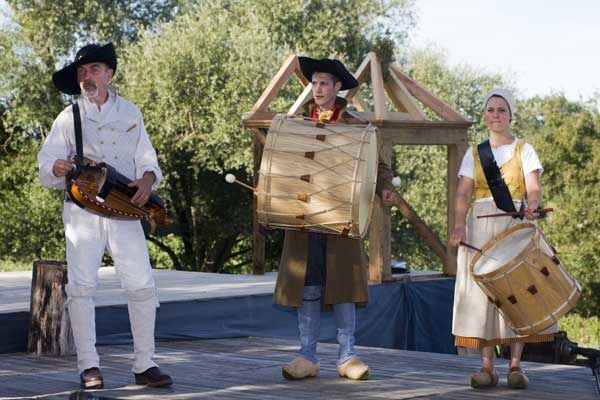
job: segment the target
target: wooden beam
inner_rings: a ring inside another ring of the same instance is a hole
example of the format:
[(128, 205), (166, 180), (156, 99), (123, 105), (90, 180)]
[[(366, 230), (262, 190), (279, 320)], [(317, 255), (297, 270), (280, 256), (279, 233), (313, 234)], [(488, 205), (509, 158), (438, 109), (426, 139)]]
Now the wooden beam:
[(375, 195), (368, 236), (369, 240), (369, 283), (379, 283), (391, 280), (391, 215), (389, 207), (383, 207), (382, 202), (379, 196)]
[(427, 116), (415, 101), (404, 85), (393, 72), (390, 68), (390, 82), (388, 86), (388, 94), (393, 100), (394, 96), (403, 105), (405, 110), (416, 120), (428, 120)]
[(408, 113), (408, 111), (404, 105), (398, 97), (396, 96), (391, 87), (391, 79), (389, 79), (384, 82), (384, 87), (386, 92), (394, 105), (395, 109), (399, 112), (406, 114), (410, 116)]
[(264, 146), (266, 141), (266, 133), (264, 129), (260, 128), (254, 128), (252, 130), (254, 134), (256, 139), (259, 141), (262, 146)]
[(366, 79), (367, 78), (370, 71), (371, 63), (375, 54), (375, 53), (371, 52), (367, 54), (367, 55), (359, 67), (354, 75), (357, 80), (359, 83), (363, 83)]
[(351, 99), (352, 102), (356, 108), (359, 112), (364, 112), (369, 109), (369, 107), (360, 94), (360, 92), (358, 92), (354, 94), (354, 95)]
[(388, 122), (378, 127), (378, 129), (383, 139), (393, 145), (438, 145), (463, 144), (467, 144), (467, 130), (463, 127), (437, 126), (427, 126), (398, 122)]
[(253, 112), (262, 111), (267, 111), (268, 107), (271, 102), (277, 95), (286, 82), (287, 82), (295, 70), (299, 69), (299, 63), (296, 55), (290, 55), (284, 63), (278, 72), (273, 78), (258, 100), (254, 105), (251, 111)]
[(301, 94), (297, 99), (288, 112), (288, 115), (294, 115), (298, 113), (302, 106), (309, 99), (307, 98), (312, 97), (312, 83), (308, 83)]
[[(408, 118), (408, 114), (394, 112), (388, 114), (388, 120), (377, 124), (380, 132), (384, 138), (394, 144), (427, 145), (467, 144), (467, 129), (472, 125), (468, 122), (426, 121), (404, 120)], [(259, 112), (255, 113), (247, 113), (242, 118), (242, 122), (243, 126), (250, 129), (261, 128), (267, 130), (270, 126), (274, 117), (277, 113), (273, 112)], [(370, 112), (357, 112), (360, 116), (374, 123), (374, 113)]]
[(387, 109), (385, 98), (385, 89), (384, 89), (382, 72), (380, 63), (375, 53), (371, 53), (371, 81), (374, 103), (375, 118), (374, 123), (381, 123), (386, 119)]
[[(263, 275), (265, 272), (265, 257), (266, 239), (265, 230), (262, 229), (258, 221), (257, 206), (257, 197), (253, 195), (253, 257), (252, 270), (254, 275)], [(257, 188), (258, 184), (260, 166), (262, 158), (263, 146), (257, 138), (256, 136), (253, 141), (253, 187)]]
[[(383, 126), (390, 122), (410, 122), (414, 121), (408, 113), (402, 112), (388, 112), (386, 120), (382, 125)], [(375, 114), (371, 111), (358, 111), (357, 113), (365, 119), (370, 121), (375, 119)]]
[[(457, 145), (449, 145), (447, 148), (447, 210), (447, 239), (451, 237), (454, 228), (455, 218), (455, 208), (456, 194), (458, 181), (457, 174), (459, 166), (459, 149)], [(455, 276), (457, 269), (457, 247), (454, 247), (447, 244), (447, 262), (444, 267), (445, 274)]]
[(421, 238), (434, 252), (441, 260), (444, 266), (447, 265), (447, 251), (446, 247), (439, 238), (435, 232), (430, 229), (427, 225), (417, 214), (407, 201), (398, 193), (395, 205), (400, 212), (414, 227)]
[(250, 112), (242, 115), (242, 125), (247, 128), (264, 128), (268, 129), (270, 127), (272, 120), (277, 113), (275, 112)]
[(304, 76), (302, 72), (299, 67), (294, 70), (294, 73), (297, 78), (303, 87), (305, 87), (310, 83)]
[(465, 122), (469, 122), (468, 120), (446, 103), (434, 95), (425, 88), (408, 76), (403, 73), (397, 65), (389, 65), (392, 72), (405, 86), (408, 91), (416, 98), (428, 107), (443, 119), (450, 121)]

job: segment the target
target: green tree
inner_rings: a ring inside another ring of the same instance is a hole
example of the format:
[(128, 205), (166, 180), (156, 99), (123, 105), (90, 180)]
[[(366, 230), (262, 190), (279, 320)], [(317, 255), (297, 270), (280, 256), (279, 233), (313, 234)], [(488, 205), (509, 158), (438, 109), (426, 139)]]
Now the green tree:
[[(223, 179), (224, 172), (232, 171), (242, 180), (251, 181), (251, 133), (242, 131), (240, 120), (243, 113), (249, 111), (287, 55), (294, 52), (323, 58), (335, 52), (345, 57), (352, 66), (361, 61), (369, 47), (368, 42), (378, 33), (375, 24), (378, 18), (386, 18), (387, 12), (381, 5), (390, 3), (400, 8), (409, 2), (393, 1), (380, 2), (365, 0), (341, 1), (309, 1), (285, 0), (278, 2), (263, 0), (222, 1), (212, 2), (193, 2), (183, 7), (183, 14), (174, 21), (146, 34), (127, 51), (123, 69), (121, 87), (125, 95), (139, 105), (144, 114), (148, 130), (157, 149), (165, 175), (164, 195), (169, 198), (176, 222), (176, 231), (183, 242), (182, 264), (193, 270), (228, 271), (250, 263), (251, 207), (251, 194), (243, 189), (227, 185)], [(290, 106), (302, 88), (293, 83), (284, 88), (272, 108)], [(280, 244), (281, 233), (270, 235), (275, 251)]]
[(8, 0), (8, 13), (0, 17), (0, 136), (0, 200), (3, 206), (0, 215), (4, 225), (0, 229), (0, 259), (25, 260), (28, 264), (32, 258), (64, 258), (64, 245), (60, 213), (62, 193), (49, 191), (42, 188), (37, 177), (37, 164), (35, 158), (42, 140), (48, 132), (54, 119), (65, 106), (67, 99), (52, 86), (51, 79), (52, 72), (72, 59), (77, 48), (86, 43), (114, 41), (118, 46), (136, 40), (139, 30), (149, 28), (155, 21), (170, 18), (176, 9), (174, 0), (163, 0), (144, 2), (131, 2), (123, 0), (82, 2), (70, 0), (63, 2), (24, 0)]

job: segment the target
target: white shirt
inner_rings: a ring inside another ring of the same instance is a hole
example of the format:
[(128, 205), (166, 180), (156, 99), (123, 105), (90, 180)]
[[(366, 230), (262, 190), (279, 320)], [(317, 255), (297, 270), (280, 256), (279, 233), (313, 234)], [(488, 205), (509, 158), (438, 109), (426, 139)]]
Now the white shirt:
[[(536, 152), (530, 144), (525, 142), (522, 149), (521, 155), (523, 174), (525, 176), (531, 172), (538, 170), (540, 171), (540, 176), (543, 171), (542, 165)], [(498, 166), (501, 167), (513, 157), (517, 142), (520, 139), (515, 139), (511, 144), (503, 145), (496, 148), (492, 148), (492, 152)], [(458, 174), (459, 179), (462, 176), (474, 179), (474, 168), (473, 147), (470, 147), (465, 154), (462, 161)], [(475, 201), (487, 201), (493, 198), (489, 197), (490, 198), (478, 199)]]
[[(158, 188), (162, 178), (162, 174), (158, 165), (157, 156), (144, 126), (142, 115), (138, 108), (130, 102), (117, 95), (114, 90), (110, 90), (107, 102), (100, 107), (81, 96), (78, 100), (82, 123), (83, 156), (97, 162), (104, 162), (111, 165), (119, 172), (130, 179), (140, 179), (146, 171), (151, 171), (157, 176), (152, 189)], [(71, 160), (75, 157), (76, 151), (72, 105), (61, 112), (54, 122), (49, 135), (45, 140), (38, 155), (39, 173), (42, 185), (48, 188), (65, 189), (65, 177), (56, 177), (52, 171), (54, 163), (57, 159)]]

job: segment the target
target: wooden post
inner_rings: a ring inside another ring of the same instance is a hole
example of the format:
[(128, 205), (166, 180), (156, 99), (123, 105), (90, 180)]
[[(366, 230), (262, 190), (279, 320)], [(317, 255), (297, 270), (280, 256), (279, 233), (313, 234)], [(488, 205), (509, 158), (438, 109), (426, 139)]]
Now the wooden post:
[(67, 282), (67, 267), (65, 263), (53, 261), (45, 261), (35, 261), (33, 265), (31, 291), (30, 312), (31, 318), (28, 336), (28, 352), (38, 355), (45, 355), (58, 356), (75, 354), (73, 336), (67, 311), (65, 307), (66, 297), (65, 286)]
[[(449, 240), (450, 237), (454, 228), (455, 218), (455, 203), (458, 180), (457, 173), (463, 156), (468, 147), (466, 144), (460, 143), (460, 144), (447, 145), (447, 158), (448, 162), (447, 179), (447, 239)], [(447, 254), (447, 262), (444, 267), (444, 272), (449, 275), (456, 276), (457, 248), (448, 245), (446, 246)]]
[[(375, 195), (371, 220), (369, 230), (369, 281), (372, 283), (379, 283), (392, 280), (391, 265), (391, 212), (389, 207), (384, 207), (379, 195)], [(383, 142), (381, 147), (379, 159), (391, 167), (393, 150), (391, 142)], [(377, 139), (382, 140), (381, 134)]]
[(391, 213), (389, 207), (384, 207), (379, 196), (376, 195), (374, 201), (373, 208), (369, 230), (369, 283), (379, 283), (391, 280)]
[[(265, 272), (265, 256), (266, 238), (264, 230), (262, 230), (258, 221), (257, 206), (257, 197), (253, 195), (253, 263), (252, 267), (254, 275), (263, 275)], [(255, 135), (253, 139), (253, 187), (258, 187), (259, 173), (263, 150), (263, 146), (257, 136)]]

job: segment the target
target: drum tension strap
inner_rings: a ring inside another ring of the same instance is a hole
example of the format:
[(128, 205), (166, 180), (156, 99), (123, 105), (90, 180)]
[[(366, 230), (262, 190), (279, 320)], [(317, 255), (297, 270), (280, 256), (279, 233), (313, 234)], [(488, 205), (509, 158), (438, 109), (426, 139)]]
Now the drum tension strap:
[(79, 106), (77, 102), (75, 102), (72, 107), (73, 108), (74, 126), (75, 137), (76, 145), (76, 156), (75, 160), (77, 164), (83, 164), (83, 154), (82, 133), (80, 111)]
[[(488, 139), (478, 145), (478, 153), (485, 176), (496, 206), (500, 209), (507, 212), (515, 212), (517, 211), (515, 207), (509, 190), (502, 176), (500, 169), (497, 164)], [(524, 209), (524, 201), (521, 204), (521, 209)]]

